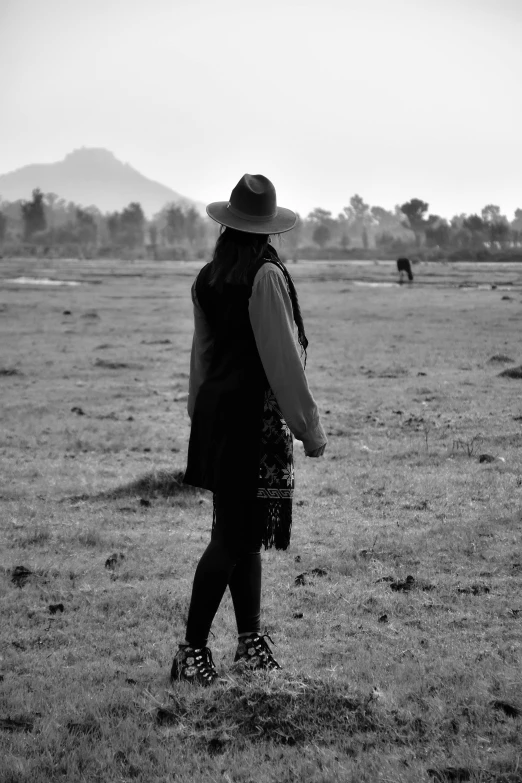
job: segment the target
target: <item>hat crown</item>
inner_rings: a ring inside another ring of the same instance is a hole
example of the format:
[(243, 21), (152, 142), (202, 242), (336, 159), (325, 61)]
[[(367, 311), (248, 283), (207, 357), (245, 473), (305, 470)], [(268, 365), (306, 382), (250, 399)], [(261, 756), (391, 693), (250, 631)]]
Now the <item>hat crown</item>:
[(283, 207), (278, 207), (274, 185), (268, 178), (262, 175), (244, 174), (232, 191), (228, 201), (217, 201), (207, 205), (206, 211), (211, 218), (223, 226), (247, 233), (268, 234), (279, 234), (290, 230), (296, 225), (297, 215), (290, 210)]
[(253, 221), (263, 221), (275, 218), (277, 214), (277, 203), (275, 187), (269, 179), (262, 175), (255, 175), (245, 174), (240, 180), (232, 191), (227, 208), (234, 216)]

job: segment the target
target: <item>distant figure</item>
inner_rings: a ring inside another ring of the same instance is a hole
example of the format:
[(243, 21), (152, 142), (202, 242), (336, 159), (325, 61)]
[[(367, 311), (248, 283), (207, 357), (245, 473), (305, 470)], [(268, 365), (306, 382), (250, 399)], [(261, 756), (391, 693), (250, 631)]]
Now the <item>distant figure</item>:
[(404, 282), (404, 274), (406, 274), (410, 282), (414, 281), (413, 280), (413, 275), (410, 260), (405, 257), (401, 257), (397, 259), (397, 269), (399, 273), (399, 282), (402, 283)]

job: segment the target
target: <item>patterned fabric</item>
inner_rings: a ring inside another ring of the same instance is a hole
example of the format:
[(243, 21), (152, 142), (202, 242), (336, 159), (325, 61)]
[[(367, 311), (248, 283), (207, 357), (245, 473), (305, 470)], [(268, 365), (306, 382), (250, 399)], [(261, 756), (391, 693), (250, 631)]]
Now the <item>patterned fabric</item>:
[(293, 456), (293, 436), (282, 414), (273, 391), (269, 388), (265, 391), (262, 430), (261, 435), (257, 500), (264, 522), (263, 544), (266, 548), (287, 549), (290, 542), (292, 519), (292, 502), (295, 482)]
[(282, 415), (273, 391), (269, 388), (265, 391), (263, 415), (263, 423), (261, 436), (258, 485), (257, 498), (289, 500), (293, 499), (294, 484), (293, 439), (291, 432)]

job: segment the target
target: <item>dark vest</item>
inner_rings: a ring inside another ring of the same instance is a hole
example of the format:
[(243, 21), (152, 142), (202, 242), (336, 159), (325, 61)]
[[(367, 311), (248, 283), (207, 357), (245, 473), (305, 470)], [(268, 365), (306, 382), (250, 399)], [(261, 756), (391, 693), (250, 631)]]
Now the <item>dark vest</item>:
[(208, 284), (211, 268), (209, 263), (198, 274), (195, 286), (197, 298), (213, 334), (214, 340), (209, 371), (197, 394), (191, 426), (185, 482), (215, 492), (237, 493), (249, 497), (256, 497), (264, 396), (269, 385), (257, 349), (248, 310), (254, 277), (261, 266), (270, 259), (262, 258), (252, 271), (247, 285), (234, 285), (225, 283), (220, 291)]

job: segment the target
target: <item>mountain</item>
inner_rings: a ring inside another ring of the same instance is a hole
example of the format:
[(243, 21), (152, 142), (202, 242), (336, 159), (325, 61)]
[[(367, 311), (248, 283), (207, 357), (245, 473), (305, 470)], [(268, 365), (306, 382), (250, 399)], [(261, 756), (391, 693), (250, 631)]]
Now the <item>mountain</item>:
[(149, 218), (159, 211), (166, 203), (173, 202), (184, 207), (193, 207), (204, 215), (204, 204), (189, 199), (162, 184), (147, 178), (131, 166), (118, 160), (111, 151), (100, 148), (83, 148), (69, 153), (62, 161), (49, 164), (31, 164), (6, 174), (0, 175), (0, 196), (6, 200), (30, 199), (33, 188), (39, 187), (44, 193), (52, 192), (68, 201), (72, 201), (84, 207), (95, 205), (103, 212), (120, 210), (131, 202), (139, 202)]

